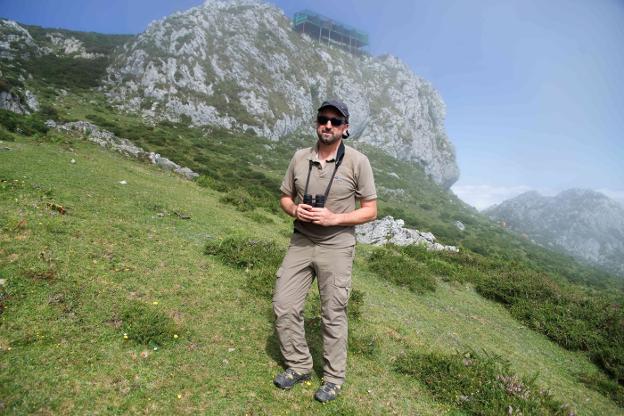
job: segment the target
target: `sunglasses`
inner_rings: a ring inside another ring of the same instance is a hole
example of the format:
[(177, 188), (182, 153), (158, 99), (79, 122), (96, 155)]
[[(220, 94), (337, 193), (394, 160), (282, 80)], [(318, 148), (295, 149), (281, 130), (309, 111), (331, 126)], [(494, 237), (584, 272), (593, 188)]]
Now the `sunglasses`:
[(346, 123), (346, 120), (342, 118), (330, 117), (329, 117), (321, 115), (317, 116), (317, 122), (321, 125), (326, 125), (328, 121), (330, 121), (332, 126), (337, 127), (342, 125)]

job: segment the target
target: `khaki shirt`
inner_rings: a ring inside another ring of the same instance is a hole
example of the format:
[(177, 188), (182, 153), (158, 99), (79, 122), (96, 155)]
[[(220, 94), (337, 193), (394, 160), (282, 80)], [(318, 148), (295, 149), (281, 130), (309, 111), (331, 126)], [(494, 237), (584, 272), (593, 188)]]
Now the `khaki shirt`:
[[(373, 200), (377, 198), (371, 165), (367, 157), (353, 148), (345, 145), (345, 155), (341, 164), (338, 168), (325, 204), (326, 208), (335, 213), (347, 213), (356, 210), (356, 199), (365, 200)], [(312, 168), (307, 193), (313, 196), (317, 194), (324, 194), (331, 178), (335, 167), (335, 159), (326, 162), (323, 168), (317, 157), (317, 145), (310, 148), (298, 150), (292, 158), (280, 188), (283, 194), (294, 197), (297, 204), (302, 201), (308, 175), (310, 161), (312, 161)], [(305, 235), (314, 242), (341, 246), (346, 247), (355, 245), (355, 226), (325, 226), (294, 220), (295, 229)]]

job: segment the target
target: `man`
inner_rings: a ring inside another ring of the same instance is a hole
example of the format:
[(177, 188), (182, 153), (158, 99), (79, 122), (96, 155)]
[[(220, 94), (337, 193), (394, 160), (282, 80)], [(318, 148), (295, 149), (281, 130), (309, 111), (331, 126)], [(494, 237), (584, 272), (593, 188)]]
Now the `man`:
[(348, 334), (346, 309), (351, 290), (351, 274), (355, 243), (354, 226), (375, 219), (377, 214), (376, 194), (372, 170), (368, 159), (358, 151), (342, 143), (349, 135), (349, 111), (345, 104), (337, 100), (324, 101), (318, 111), (316, 125), (318, 140), (315, 146), (297, 151), (291, 161), (281, 186), (280, 206), (285, 212), (294, 218), (294, 231), (288, 251), (278, 271), (273, 299), (273, 307), (276, 319), (275, 326), (287, 370), (275, 377), (274, 384), (283, 389), (290, 389), (297, 383), (309, 380), (313, 364), (305, 338), (303, 312), (306, 295), (316, 277), (321, 299), (324, 370), (323, 385), (315, 392), (315, 398), (322, 402), (335, 399), (345, 379)]

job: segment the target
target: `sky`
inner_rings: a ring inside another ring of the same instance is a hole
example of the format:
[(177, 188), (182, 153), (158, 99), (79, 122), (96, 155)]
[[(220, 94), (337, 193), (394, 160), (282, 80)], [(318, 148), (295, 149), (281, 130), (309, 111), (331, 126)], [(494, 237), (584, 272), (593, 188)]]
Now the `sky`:
[[(462, 200), (480, 209), (530, 190), (536, 190), (544, 195), (553, 195), (568, 188), (588, 188), (602, 192), (624, 204), (624, 49), (624, 0), (386, 0), (382, 2), (375, 0), (269, 0), (291, 17), (297, 10), (308, 9), (369, 33), (369, 52), (374, 55), (389, 53), (406, 62), (416, 74), (429, 81), (440, 93), (447, 107), (446, 130), (456, 150), (461, 179), (451, 188)], [(28, 24), (107, 33), (141, 33), (151, 21), (203, 3), (199, 0), (0, 0), (0, 16)]]

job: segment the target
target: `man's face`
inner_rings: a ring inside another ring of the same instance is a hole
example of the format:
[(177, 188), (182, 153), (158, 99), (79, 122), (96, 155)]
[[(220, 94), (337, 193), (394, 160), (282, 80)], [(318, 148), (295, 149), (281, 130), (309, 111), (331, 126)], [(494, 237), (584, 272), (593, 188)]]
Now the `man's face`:
[[(323, 109), (318, 113), (316, 127), (317, 125), (317, 135), (319, 139), (323, 144), (330, 145), (341, 139), (344, 133), (349, 127), (344, 118), (338, 111), (330, 107)], [(342, 120), (343, 123), (339, 126), (335, 126), (333, 120)], [(327, 120), (323, 125), (319, 120), (323, 121)]]

